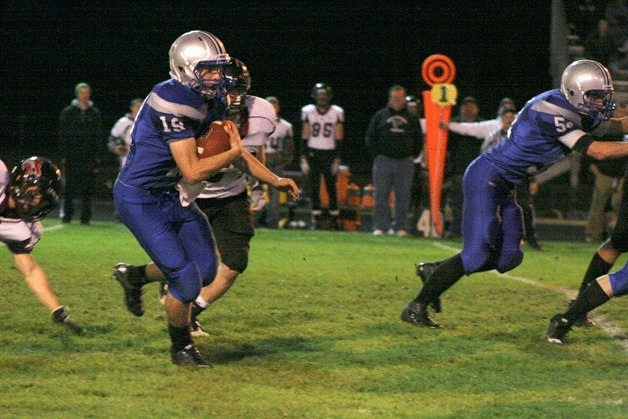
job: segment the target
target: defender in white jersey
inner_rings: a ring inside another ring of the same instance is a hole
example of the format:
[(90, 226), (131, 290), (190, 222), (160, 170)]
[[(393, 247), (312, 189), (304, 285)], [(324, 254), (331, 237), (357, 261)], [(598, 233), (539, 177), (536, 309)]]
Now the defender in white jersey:
[(344, 111), (341, 107), (331, 104), (332, 90), (330, 86), (324, 83), (317, 83), (312, 90), (311, 96), (315, 100), (315, 104), (306, 105), (301, 109), (302, 133), (301, 137), (304, 143), (301, 149), (301, 168), (308, 177), (309, 189), (311, 194), (312, 208), (312, 226), (316, 228), (322, 212), (320, 197), (320, 176), (323, 175), (329, 198), (329, 210), (335, 222), (339, 214), (336, 193), (336, 177), (340, 162), (340, 158), (337, 148), (338, 144), (344, 137), (344, 124), (345, 118)]
[(80, 335), (86, 334), (86, 330), (78, 325), (68, 314), (66, 307), (62, 306), (51, 288), (46, 274), (34, 259), (31, 252), (40, 239), (43, 231), (40, 221), (57, 205), (61, 188), (61, 172), (51, 161), (40, 157), (32, 157), (23, 161), (9, 173), (5, 163), (0, 159), (0, 242), (4, 243), (12, 254), (16, 267), (23, 276), (25, 282), (41, 303), (51, 311), (53, 322), (66, 325), (73, 333)]
[[(193, 336), (206, 334), (202, 329), (197, 316), (226, 293), (234, 283), (239, 275), (247, 268), (250, 242), (254, 234), (253, 216), (246, 188), (247, 177), (239, 168), (231, 167), (223, 170), (223, 176), (217, 175), (209, 184), (195, 202), (207, 216), (214, 231), (221, 261), (215, 281), (202, 289), (201, 293), (192, 306), (191, 326)], [(272, 104), (266, 100), (255, 96), (244, 96), (241, 108), (234, 121), (239, 126), (244, 147), (258, 157), (260, 165), (253, 174), (256, 178), (277, 188), (282, 186), (276, 181), (281, 178), (274, 174), (263, 165), (265, 160), (264, 145), (275, 129), (277, 122), (277, 118)], [(294, 197), (298, 196), (296, 184), (290, 179), (285, 179), (291, 182), (291, 191)], [(233, 98), (235, 103), (239, 102), (237, 98)]]
[(129, 108), (129, 112), (119, 119), (112, 127), (108, 141), (108, 149), (110, 151), (118, 156), (121, 169), (124, 165), (125, 161), (130, 148), (132, 139), (131, 134), (135, 119), (143, 103), (143, 99), (139, 98), (135, 98), (130, 103)]

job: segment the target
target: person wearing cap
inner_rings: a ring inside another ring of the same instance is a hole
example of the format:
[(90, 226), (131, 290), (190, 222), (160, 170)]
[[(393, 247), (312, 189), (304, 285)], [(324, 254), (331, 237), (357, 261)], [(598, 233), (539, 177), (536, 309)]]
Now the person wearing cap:
[[(452, 132), (448, 140), (445, 171), (447, 180), (450, 185), (448, 196), (449, 205), (451, 209), (451, 218), (446, 230), (446, 236), (451, 237), (460, 237), (462, 233), (461, 227), (462, 221), (463, 193), (463, 176), (466, 169), (473, 160), (479, 156), (481, 143), (478, 138), (468, 135), (463, 135)], [(479, 116), (479, 107), (476, 99), (471, 96), (467, 96), (461, 101), (460, 110), (460, 114), (452, 119), (452, 122), (461, 123), (469, 123), (483, 121)]]
[(498, 114), (496, 118), (477, 122), (457, 122), (453, 121), (449, 122), (441, 121), (439, 124), (441, 128), (450, 130), (452, 132), (463, 135), (475, 137), (479, 139), (484, 139), (485, 137), (493, 132), (502, 128), (502, 122), (499, 113), (502, 109), (510, 109), (515, 110), (516, 108), (514, 101), (507, 97), (505, 97), (500, 100), (498, 107)]
[(85, 225), (89, 224), (92, 216), (91, 199), (95, 184), (95, 170), (105, 149), (106, 138), (103, 128), (101, 113), (91, 100), (91, 87), (85, 81), (76, 85), (74, 89), (75, 99), (61, 111), (59, 122), (59, 152), (65, 175), (65, 196), (60, 215), (64, 223), (69, 223), (72, 219), (74, 212), (73, 199), (81, 198), (81, 209), (80, 222)]

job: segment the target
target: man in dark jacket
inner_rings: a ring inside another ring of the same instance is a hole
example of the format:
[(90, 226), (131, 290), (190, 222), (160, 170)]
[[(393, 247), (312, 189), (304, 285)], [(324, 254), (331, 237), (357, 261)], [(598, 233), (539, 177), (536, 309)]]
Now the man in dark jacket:
[(61, 213), (62, 220), (65, 224), (70, 222), (74, 213), (73, 200), (76, 196), (81, 198), (81, 224), (89, 224), (91, 217), (91, 198), (95, 182), (95, 170), (101, 151), (104, 147), (105, 139), (100, 111), (95, 107), (90, 99), (91, 89), (87, 83), (78, 83), (75, 88), (75, 100), (61, 112), (59, 124), (59, 153), (61, 157), (66, 179), (64, 204)]
[[(471, 136), (458, 134), (454, 132), (450, 132), (447, 148), (446, 167), (446, 179), (450, 185), (448, 196), (449, 206), (451, 207), (452, 217), (446, 232), (446, 236), (451, 237), (460, 237), (462, 233), (463, 181), (465, 171), (471, 162), (480, 155), (480, 149), (482, 142), (478, 138)], [(452, 122), (479, 122), (483, 120), (478, 116), (479, 110), (476, 98), (468, 96), (461, 101), (460, 114), (452, 119)]]
[[(370, 122), (366, 135), (366, 145), (370, 154), (374, 157), (372, 173), (374, 193), (373, 235), (383, 235), (386, 230), (404, 238), (407, 234), (407, 219), (414, 167), (413, 159), (417, 157), (421, 150), (422, 142), (422, 132), (417, 115), (409, 111), (406, 105), (406, 88), (395, 84), (388, 91), (388, 105), (374, 114)], [(395, 194), (394, 219), (391, 229), (390, 223), (391, 217), (388, 204), (391, 189)]]

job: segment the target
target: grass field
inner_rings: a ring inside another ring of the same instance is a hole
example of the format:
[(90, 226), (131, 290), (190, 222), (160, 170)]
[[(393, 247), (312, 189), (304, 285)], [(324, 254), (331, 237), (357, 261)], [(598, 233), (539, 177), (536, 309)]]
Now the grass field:
[(0, 311), (0, 417), (389, 417), (628, 417), (626, 372), (628, 368), (626, 301), (619, 298), (599, 308), (595, 314), (616, 329), (574, 329), (564, 346), (551, 345), (543, 339), (548, 319), (567, 305), (566, 290), (576, 290), (596, 246), (592, 245), (546, 242), (544, 252), (527, 251), (522, 265), (504, 277), (490, 271), (463, 279), (443, 296), (444, 313), (434, 316), (444, 330), (419, 329), (399, 320), (401, 309), (419, 290), (419, 280), (414, 273), (414, 262), (439, 260), (452, 255), (460, 242), (374, 237), (370, 234), (258, 230), (253, 241), (249, 267), (229, 293), (201, 316), (204, 327), (212, 336), (197, 339), (199, 348), (215, 367), (210, 370), (181, 369), (171, 365), (164, 312), (157, 299), (157, 285), (146, 286), (147, 314), (136, 319), (123, 308), (121, 287), (111, 278), (111, 268), (116, 262), (145, 263), (147, 259), (128, 231), (121, 224), (97, 223), (89, 227), (71, 225), (56, 229), (53, 221), (33, 254), (49, 275), (53, 287), (76, 319), (90, 329), (87, 337), (77, 337), (50, 321), (49, 313), (37, 302), (14, 269), (8, 249), (0, 249)]

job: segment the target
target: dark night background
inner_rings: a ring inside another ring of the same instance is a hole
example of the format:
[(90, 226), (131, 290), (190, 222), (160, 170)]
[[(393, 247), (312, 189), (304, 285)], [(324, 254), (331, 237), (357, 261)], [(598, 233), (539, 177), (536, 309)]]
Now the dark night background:
[[(204, 2), (167, 4), (151, 2), (3, 2), (0, 20), (3, 35), (1, 76), (3, 89), (0, 110), (0, 156), (7, 160), (34, 154), (55, 156), (57, 121), (59, 113), (73, 98), (73, 86), (82, 80), (92, 85), (92, 99), (102, 112), (107, 130), (126, 112), (131, 97), (145, 97), (155, 83), (168, 78), (168, 49), (177, 36), (192, 29), (202, 29), (217, 35), (224, 43), (229, 53), (243, 60), (251, 70), (253, 81), (252, 94), (260, 96), (277, 95), (282, 102), (283, 116), (294, 124), (297, 135), (300, 131), (299, 109), (309, 101), (310, 88), (317, 82), (328, 82), (333, 88), (335, 102), (346, 111), (346, 141), (343, 147), (343, 158), (354, 171), (370, 171), (370, 160), (362, 142), (370, 116), (386, 104), (388, 86), (403, 84), (410, 94), (419, 94), (428, 87), (420, 77), (421, 62), (432, 53), (446, 54), (456, 63), (457, 73), (454, 83), (458, 88), (460, 98), (471, 94), (479, 99), (482, 117), (493, 118), (500, 97), (513, 97), (519, 106), (536, 94), (552, 87), (549, 73), (550, 1), (509, 1), (487, 2), (462, 1), (368, 2)], [(117, 163), (111, 154), (108, 161), (113, 167)]]

